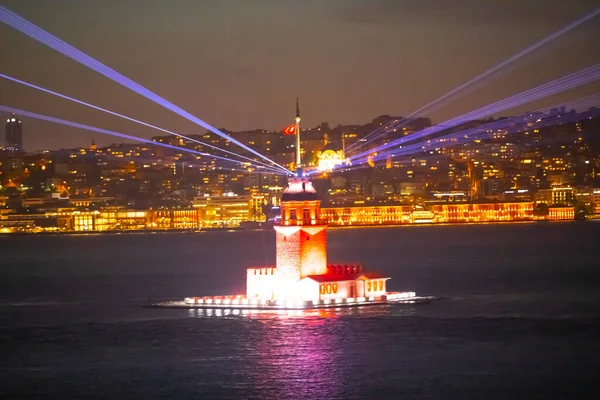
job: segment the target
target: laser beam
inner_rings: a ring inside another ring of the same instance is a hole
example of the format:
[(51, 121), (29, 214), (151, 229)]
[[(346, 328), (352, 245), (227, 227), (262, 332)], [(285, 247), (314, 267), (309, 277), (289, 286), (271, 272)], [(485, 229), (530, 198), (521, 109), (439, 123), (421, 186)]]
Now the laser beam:
[[(273, 166), (244, 156), (192, 138), (181, 134), (176, 133), (136, 119), (120, 114), (115, 112), (59, 93), (10, 76), (0, 73), (0, 77), (11, 81), (64, 99), (116, 116), (166, 133), (172, 135), (183, 138), (192, 142), (220, 151), (224, 152), (249, 161), (255, 164), (259, 164), (263, 165), (267, 168), (275, 171), (278, 167)], [(287, 170), (281, 170), (287, 173)]]
[[(416, 153), (432, 153), (431, 149), (449, 148), (476, 140), (484, 140), (491, 137), (499, 131), (503, 131), (504, 134), (508, 135), (530, 129), (539, 129), (559, 124), (575, 122), (583, 118), (580, 113), (568, 113), (560, 115), (540, 117), (539, 114), (544, 114), (560, 107), (571, 109), (588, 109), (596, 111), (595, 115), (600, 115), (600, 109), (596, 108), (600, 103), (600, 93), (592, 95), (568, 102), (544, 108), (514, 117), (506, 118), (472, 128), (466, 129), (423, 142), (415, 143), (393, 152), (373, 157), (371, 161), (375, 162), (390, 158), (398, 159), (403, 157), (412, 156)], [(358, 166), (344, 166), (338, 170), (352, 170)]]
[(512, 108), (570, 89), (590, 83), (600, 79), (600, 63), (592, 66), (567, 76), (555, 80), (518, 94), (497, 102), (491, 104), (415, 133), (409, 136), (400, 138), (388, 143), (350, 157), (353, 164), (364, 162), (369, 154), (378, 153), (394, 146), (426, 136), (450, 128), (457, 126), (468, 121), (488, 116), (501, 111)]
[[(490, 69), (466, 82), (436, 99), (404, 117), (399, 121), (386, 129), (391, 129), (396, 128), (404, 122), (420, 113), (437, 105), (434, 109), (446, 103), (446, 102), (460, 93), (465, 94), (467, 88), (472, 88), (468, 91), (475, 89), (472, 85), (497, 72), (508, 65), (520, 59), (586, 22), (600, 15), (600, 7), (593, 11), (574, 21), (548, 36), (513, 55)], [(356, 146), (360, 147), (377, 138), (381, 128), (367, 135), (362, 141), (351, 144), (346, 150), (349, 150)]]
[[(567, 123), (576, 121), (579, 116), (577, 113), (573, 115), (569, 113), (565, 115), (547, 116), (542, 118), (537, 116), (534, 118), (528, 116), (532, 114), (547, 113), (551, 110), (563, 106), (569, 109), (586, 109), (600, 105), (600, 94), (595, 94), (586, 97), (562, 104), (549, 107), (515, 117), (506, 118), (473, 128), (466, 129), (423, 142), (416, 143), (405, 147), (398, 151), (384, 155), (374, 157), (374, 162), (389, 157), (393, 157), (429, 151), (434, 148), (446, 148), (462, 144), (478, 139), (485, 139), (493, 135), (499, 131), (503, 131), (507, 134), (515, 133), (527, 128), (532, 121), (532, 119), (536, 121), (533, 129), (538, 129), (554, 125), (560, 123)], [(445, 143), (449, 143), (443, 146), (436, 146), (440, 143)]]
[(264, 159), (282, 169), (288, 171), (286, 168), (214, 127), (137, 83), (105, 65), (95, 59), (33, 24), (24, 18), (0, 5), (0, 20), (6, 24), (28, 36), (48, 46), (79, 63), (88, 67), (122, 85), (148, 99), (164, 107), (218, 135), (235, 144), (249, 152)]

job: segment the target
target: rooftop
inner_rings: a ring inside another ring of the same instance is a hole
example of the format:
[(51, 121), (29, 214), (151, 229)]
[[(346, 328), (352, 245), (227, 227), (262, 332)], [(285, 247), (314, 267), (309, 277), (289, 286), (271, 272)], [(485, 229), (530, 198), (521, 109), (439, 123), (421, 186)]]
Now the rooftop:
[(312, 185), (312, 183), (306, 178), (291, 178), (288, 183), (288, 187), (284, 191), (281, 198), (281, 201), (314, 201), (319, 200), (316, 191)]
[(345, 281), (361, 279), (361, 278), (368, 279), (388, 279), (390, 278), (376, 272), (361, 272), (363, 273), (347, 274), (332, 274), (314, 275), (310, 275), (306, 277), (317, 282), (328, 282)]

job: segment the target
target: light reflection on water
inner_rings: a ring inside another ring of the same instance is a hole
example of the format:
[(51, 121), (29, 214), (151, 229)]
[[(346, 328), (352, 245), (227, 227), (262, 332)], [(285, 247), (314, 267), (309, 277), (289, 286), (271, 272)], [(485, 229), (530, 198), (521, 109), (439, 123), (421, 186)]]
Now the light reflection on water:
[(246, 266), (274, 263), (274, 248), (263, 244), (273, 233), (257, 232), (183, 234), (11, 237), (0, 241), (0, 352), (2, 356), (0, 398), (149, 398), (364, 399), (433, 398), (453, 399), (484, 398), (582, 398), (592, 398), (600, 365), (600, 274), (597, 243), (600, 224), (538, 224), (436, 226), (406, 229), (343, 229), (330, 232), (328, 247), (331, 262), (357, 261), (393, 277), (391, 290), (414, 290), (419, 294), (445, 297), (428, 305), (414, 305), (268, 312), (257, 310), (145, 309), (146, 298), (182, 298), (192, 293), (211, 295), (244, 291)]
[[(245, 371), (261, 371), (255, 374), (246, 372), (246, 380), (250, 379), (251, 383), (246, 383), (238, 388), (247, 388), (248, 384), (261, 396), (267, 395), (273, 398), (289, 399), (302, 398), (337, 399), (347, 398), (348, 392), (344, 383), (353, 378), (346, 376), (349, 370), (360, 367), (368, 361), (353, 358), (354, 346), (363, 347), (365, 343), (360, 343), (354, 333), (346, 331), (348, 324), (360, 324), (363, 320), (367, 324), (361, 329), (366, 329), (376, 321), (374, 326), (391, 317), (410, 317), (415, 315), (415, 306), (390, 305), (384, 306), (299, 310), (205, 309), (188, 309), (188, 317), (213, 320), (232, 319), (244, 324), (247, 336), (235, 338), (242, 358), (248, 365), (243, 366)], [(259, 326), (251, 325), (258, 322)]]

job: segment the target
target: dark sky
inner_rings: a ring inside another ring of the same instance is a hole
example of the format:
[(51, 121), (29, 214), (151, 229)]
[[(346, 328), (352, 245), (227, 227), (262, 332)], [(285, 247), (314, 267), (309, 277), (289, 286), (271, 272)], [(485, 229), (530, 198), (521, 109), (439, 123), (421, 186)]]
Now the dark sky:
[[(304, 126), (313, 126), (325, 120), (332, 124), (364, 123), (381, 114), (405, 115), (434, 99), (599, 6), (599, 0), (325, 0), (84, 0), (0, 0), (1, 4), (211, 124), (235, 130), (258, 128), (279, 129), (293, 122), (296, 95), (300, 97)], [(0, 27), (0, 72), (184, 134), (200, 133), (204, 130), (4, 25)], [(600, 16), (521, 61), (474, 92), (428, 114), (435, 123), (600, 62)], [(0, 79), (0, 104), (146, 137), (157, 132)], [(111, 137), (24, 119), (25, 147), (29, 150), (89, 145), (92, 135), (100, 145), (114, 142)], [(591, 86), (524, 107), (528, 110), (600, 91), (598, 85)]]

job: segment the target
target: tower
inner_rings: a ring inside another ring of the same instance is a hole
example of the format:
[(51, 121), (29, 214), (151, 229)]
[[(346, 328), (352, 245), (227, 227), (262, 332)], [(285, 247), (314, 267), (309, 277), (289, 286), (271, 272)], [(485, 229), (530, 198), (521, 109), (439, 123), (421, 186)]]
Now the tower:
[(295, 119), (296, 125), (295, 123), (296, 141), (296, 167), (298, 171), (299, 172), (300, 172), (301, 164), (301, 150), (300, 127), (300, 123), (301, 119), (300, 115), (298, 98), (296, 98), (296, 115)]
[(275, 225), (276, 235), (276, 266), (279, 276), (280, 288), (280, 296), (289, 296), (293, 294), (299, 280), (310, 275), (323, 274), (327, 272), (326, 241), (326, 226), (320, 218), (320, 201), (309, 179), (302, 176), (301, 155), (300, 123), (301, 119), (298, 98), (296, 98), (296, 115), (295, 119), (296, 145), (296, 160), (297, 172), (296, 177), (290, 178), (287, 189), (283, 192), (280, 203), (281, 217), (279, 225)]
[(283, 298), (293, 296), (298, 288), (296, 284), (300, 279), (312, 275), (327, 274), (326, 237), (326, 225), (320, 218), (320, 201), (312, 184), (307, 178), (299, 177), (293, 177), (290, 181), (282, 196), (280, 205), (281, 217), (279, 224), (275, 226), (276, 234), (276, 266), (279, 277), (279, 287), (276, 291), (276, 297)]
[(23, 151), (22, 125), (21, 121), (17, 118), (15, 114), (12, 114), (7, 120), (5, 127), (5, 149), (12, 151)]
[(276, 232), (276, 267), (247, 268), (246, 304), (264, 304), (284, 307), (310, 304), (329, 305), (333, 300), (337, 304), (356, 304), (374, 301), (375, 296), (380, 296), (379, 301), (387, 301), (386, 280), (389, 278), (376, 273), (364, 272), (361, 265), (327, 265), (326, 240), (327, 224), (321, 219), (320, 201), (314, 188), (308, 177), (303, 172), (300, 163), (300, 138), (299, 123), (301, 119), (297, 99), (296, 108), (296, 159), (298, 167), (296, 175), (289, 178), (288, 185), (281, 197), (280, 206), (280, 220), (273, 225)]

